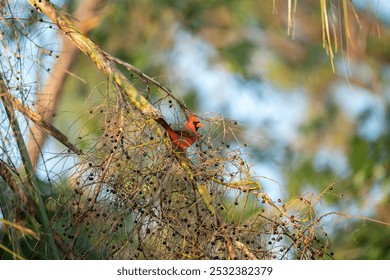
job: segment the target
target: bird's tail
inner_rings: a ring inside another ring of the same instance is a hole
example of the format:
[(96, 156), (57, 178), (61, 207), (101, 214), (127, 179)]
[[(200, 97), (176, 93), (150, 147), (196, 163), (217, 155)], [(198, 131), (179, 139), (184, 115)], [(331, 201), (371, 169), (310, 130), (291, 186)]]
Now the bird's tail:
[(160, 124), (166, 131), (171, 130), (172, 130), (172, 129), (168, 123), (166, 122), (164, 118), (160, 117), (161, 118), (156, 119), (156, 122)]
[(157, 119), (156, 118), (156, 122), (160, 124), (168, 134), (172, 140), (175, 140), (175, 138), (177, 135), (171, 127), (165, 120), (165, 119), (161, 117)]

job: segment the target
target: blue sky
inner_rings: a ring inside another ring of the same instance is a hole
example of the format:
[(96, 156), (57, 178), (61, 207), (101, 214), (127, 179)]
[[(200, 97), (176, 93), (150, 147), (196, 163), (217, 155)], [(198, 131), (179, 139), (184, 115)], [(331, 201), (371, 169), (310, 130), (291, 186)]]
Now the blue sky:
[(388, 25), (390, 25), (390, 1), (388, 0), (353, 0), (354, 5), (358, 8), (361, 9), (365, 9), (369, 10), (379, 17), (380, 19)]

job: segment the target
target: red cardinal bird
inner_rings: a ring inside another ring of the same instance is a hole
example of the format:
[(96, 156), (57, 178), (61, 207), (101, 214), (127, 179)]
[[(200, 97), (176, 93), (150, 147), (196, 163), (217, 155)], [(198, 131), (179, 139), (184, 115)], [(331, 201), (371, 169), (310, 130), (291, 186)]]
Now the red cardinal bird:
[(185, 152), (187, 148), (194, 144), (198, 137), (198, 130), (202, 125), (199, 120), (195, 115), (191, 114), (184, 128), (178, 130), (174, 130), (166, 123), (164, 119), (159, 119), (158, 121), (164, 128), (167, 132), (175, 149)]

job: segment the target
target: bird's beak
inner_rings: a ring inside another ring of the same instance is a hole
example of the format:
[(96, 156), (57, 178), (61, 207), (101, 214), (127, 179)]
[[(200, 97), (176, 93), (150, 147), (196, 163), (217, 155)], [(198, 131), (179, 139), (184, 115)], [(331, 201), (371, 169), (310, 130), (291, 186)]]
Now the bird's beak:
[(200, 123), (200, 122), (196, 124), (196, 128), (199, 128), (203, 126), (202, 123)]

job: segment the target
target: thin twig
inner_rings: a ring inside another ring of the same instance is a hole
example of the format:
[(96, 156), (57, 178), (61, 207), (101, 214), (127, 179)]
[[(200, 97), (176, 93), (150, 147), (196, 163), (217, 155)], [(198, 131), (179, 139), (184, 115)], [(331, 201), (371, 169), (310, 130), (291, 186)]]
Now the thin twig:
[(6, 91), (3, 93), (7, 99), (8, 98), (14, 108), (20, 112), (26, 117), (32, 121), (38, 126), (45, 130), (49, 134), (59, 141), (61, 143), (70, 149), (70, 150), (79, 155), (83, 152), (70, 142), (66, 136), (52, 125), (45, 120), (37, 113), (26, 106), (18, 99), (13, 96), (8, 92)]

